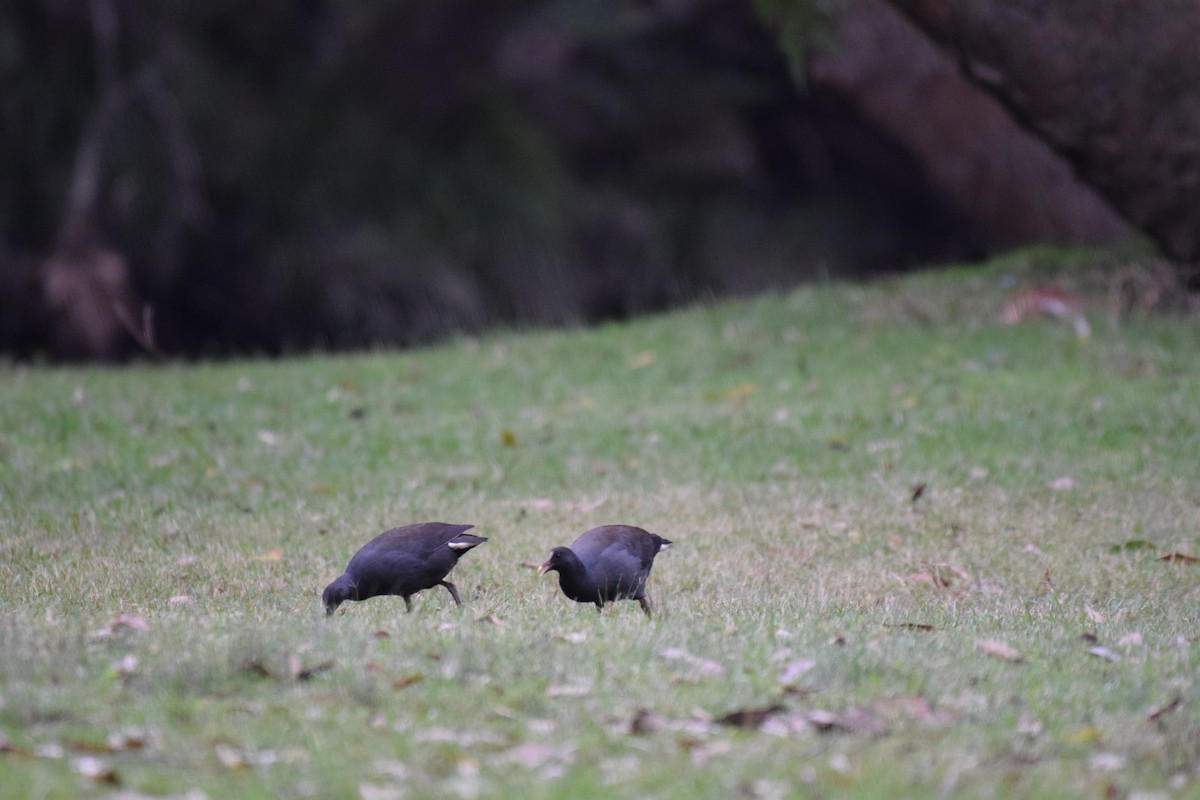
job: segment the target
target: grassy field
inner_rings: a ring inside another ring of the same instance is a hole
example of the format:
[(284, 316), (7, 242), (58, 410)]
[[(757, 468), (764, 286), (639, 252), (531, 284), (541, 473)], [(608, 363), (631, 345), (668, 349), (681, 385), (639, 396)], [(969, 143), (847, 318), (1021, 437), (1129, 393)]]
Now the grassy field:
[[(945, 272), (868, 285), (811, 288), (583, 331), (497, 334), (416, 352), (113, 369), (0, 368), (0, 797), (462, 797), (664, 798), (903, 797), (1200, 797), (1200, 565), (1170, 554), (1200, 556), (1200, 326), (1181, 317), (1145, 316), (1108, 326), (1102, 296), (1109, 274), (1081, 255), (1060, 279), (1095, 300), (1090, 340), (1054, 319), (1006, 327), (995, 321), (1009, 291), (1041, 266), (1035, 254), (973, 272)], [(475, 523), (489, 542), (467, 554), (451, 576), (464, 596), (459, 610), (441, 588), (418, 595), (411, 616), (397, 597), (350, 604), (326, 620), (318, 596), (359, 545), (388, 526), (429, 519)], [(650, 576), (653, 622), (628, 601), (603, 611), (573, 603), (526, 565), (605, 521), (640, 525), (675, 540)]]

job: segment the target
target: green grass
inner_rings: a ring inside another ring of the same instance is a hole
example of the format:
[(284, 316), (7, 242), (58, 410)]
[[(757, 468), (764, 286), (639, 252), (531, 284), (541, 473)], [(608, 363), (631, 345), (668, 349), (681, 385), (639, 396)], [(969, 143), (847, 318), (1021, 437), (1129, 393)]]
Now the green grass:
[[(1107, 274), (1082, 260), (1061, 278), (1096, 299), (1090, 341), (1052, 320), (1007, 327), (995, 323), (1010, 273), (1023, 281), (1031, 267), (1020, 261), (862, 286), (812, 288), (584, 331), (498, 334), (408, 353), (118, 369), (0, 367), (0, 797), (53, 798), (95, 794), (231, 797), (927, 797), (1200, 796), (1197, 688), (1200, 666), (1200, 565), (1158, 560), (1170, 552), (1200, 553), (1200, 331), (1192, 320), (1155, 315), (1108, 327), (1101, 298)], [(376, 598), (325, 620), (318, 597), (358, 545), (388, 526), (427, 519), (475, 523), (490, 542), (466, 555), (453, 574), (466, 604), (457, 610), (444, 590), (421, 593), (410, 616), (398, 598)], [(654, 621), (628, 602), (596, 614), (526, 567), (593, 524), (636, 523), (675, 540), (650, 577)], [(778, 704), (783, 707), (758, 731), (715, 723), (724, 713)], [(995, 639), (1020, 651), (1020, 663), (989, 656), (975, 642)], [(111, 630), (121, 613), (136, 625)]]

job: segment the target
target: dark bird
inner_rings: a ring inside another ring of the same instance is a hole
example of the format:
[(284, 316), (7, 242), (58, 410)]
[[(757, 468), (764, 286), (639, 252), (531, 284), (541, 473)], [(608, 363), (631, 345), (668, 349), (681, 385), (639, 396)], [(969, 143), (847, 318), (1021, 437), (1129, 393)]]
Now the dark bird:
[(485, 542), (486, 538), (466, 533), (473, 525), (424, 522), (395, 528), (381, 533), (358, 550), (350, 560), (344, 573), (326, 587), (322, 597), (327, 615), (331, 615), (341, 603), (349, 600), (360, 601), (380, 595), (398, 595), (403, 597), (408, 613), (412, 610), (411, 596), (425, 589), (440, 585), (447, 589), (458, 606), (461, 602), (456, 586), (445, 578), (465, 552)]
[(645, 584), (657, 554), (671, 545), (671, 541), (637, 527), (622, 525), (607, 525), (594, 528), (582, 534), (568, 547), (553, 547), (546, 562), (539, 567), (539, 575), (553, 570), (559, 572), (559, 584), (564, 594), (578, 603), (594, 603), (600, 611), (605, 603), (623, 599), (636, 599), (649, 618), (650, 604), (645, 594)]

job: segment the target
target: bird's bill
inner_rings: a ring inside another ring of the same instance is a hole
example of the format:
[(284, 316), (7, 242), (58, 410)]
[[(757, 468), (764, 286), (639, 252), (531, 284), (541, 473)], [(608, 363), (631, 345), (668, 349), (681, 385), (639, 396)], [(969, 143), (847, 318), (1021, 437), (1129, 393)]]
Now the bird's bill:
[(537, 572), (539, 577), (543, 576), (552, 566), (551, 561), (548, 560), (537, 568)]

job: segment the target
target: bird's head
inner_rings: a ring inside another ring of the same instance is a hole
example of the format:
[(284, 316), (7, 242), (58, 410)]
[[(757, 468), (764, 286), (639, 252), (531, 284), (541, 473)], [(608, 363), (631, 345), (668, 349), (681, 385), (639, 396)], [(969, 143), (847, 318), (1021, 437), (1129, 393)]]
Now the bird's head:
[(348, 600), (357, 600), (357, 588), (353, 581), (344, 574), (328, 585), (323, 592), (322, 599), (327, 616), (333, 614), (340, 604)]
[(566, 560), (566, 554), (570, 552), (568, 548), (564, 547), (556, 547), (551, 550), (548, 558), (538, 569), (539, 576), (543, 575), (548, 572), (560, 570)]

